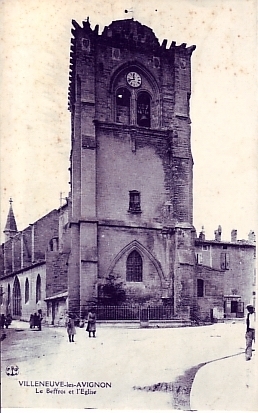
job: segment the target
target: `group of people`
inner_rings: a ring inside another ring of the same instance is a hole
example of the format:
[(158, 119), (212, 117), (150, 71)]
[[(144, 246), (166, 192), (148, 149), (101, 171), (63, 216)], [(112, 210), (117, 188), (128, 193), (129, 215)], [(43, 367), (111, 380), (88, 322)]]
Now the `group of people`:
[[(95, 309), (91, 309), (88, 314), (88, 316), (86, 321), (87, 323), (86, 330), (88, 333), (90, 338), (92, 336), (94, 339), (96, 336), (96, 314), (94, 310)], [(74, 314), (69, 314), (66, 321), (67, 335), (68, 333), (69, 342), (74, 342), (74, 335), (76, 334), (75, 323), (75, 318)], [(83, 324), (84, 326), (84, 321)]]
[(30, 329), (32, 329), (37, 328), (40, 332), (42, 328), (42, 319), (43, 319), (42, 315), (42, 311), (40, 310), (38, 310), (38, 313), (35, 313), (30, 315), (30, 319), (29, 323), (30, 325)]
[(3, 314), (1, 314), (1, 319), (0, 321), (1, 325), (1, 329), (4, 329), (4, 327), (8, 328), (12, 321), (12, 317), (11, 314), (7, 314), (6, 316)]

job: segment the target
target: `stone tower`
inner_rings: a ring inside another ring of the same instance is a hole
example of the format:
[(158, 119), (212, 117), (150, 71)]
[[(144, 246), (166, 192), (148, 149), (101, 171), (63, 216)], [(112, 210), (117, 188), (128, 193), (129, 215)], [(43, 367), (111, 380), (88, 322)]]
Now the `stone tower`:
[(191, 56), (196, 46), (176, 45), (175, 41), (167, 48), (167, 40), (160, 43), (151, 29), (132, 19), (114, 21), (99, 34), (97, 26), (92, 30), (88, 18), (81, 27), (73, 20), (70, 68), (69, 109), (71, 113), (71, 208), (70, 215), (71, 237), (71, 251), (68, 270), (68, 280), (69, 310), (82, 313), (88, 304), (97, 301), (100, 287), (110, 275), (122, 282), (127, 302), (154, 305), (172, 304), (175, 316), (192, 309), (195, 295), (194, 229), (192, 225), (193, 206), (192, 191), (192, 176), (193, 162), (191, 153), (189, 104), (191, 93)]

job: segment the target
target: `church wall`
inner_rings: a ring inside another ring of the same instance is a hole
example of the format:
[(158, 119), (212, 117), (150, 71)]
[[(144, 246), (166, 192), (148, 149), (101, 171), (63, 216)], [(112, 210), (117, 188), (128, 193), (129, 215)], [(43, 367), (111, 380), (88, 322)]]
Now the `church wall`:
[[(118, 277), (118, 281), (124, 283), (124, 287), (128, 301), (143, 302), (153, 305), (162, 304), (162, 288), (165, 284), (166, 268), (169, 264), (165, 262), (166, 256), (164, 250), (163, 239), (160, 231), (141, 228), (127, 228), (119, 226), (112, 227), (101, 225), (98, 236), (99, 254), (99, 282), (102, 282), (111, 274)], [(126, 281), (126, 261), (130, 253), (134, 249), (141, 254), (143, 262), (143, 281), (140, 283)]]
[[(134, 153), (131, 148), (132, 146), (130, 134), (102, 133), (98, 138), (99, 145), (97, 163), (97, 203), (98, 218), (121, 220), (129, 222), (134, 220), (138, 223), (151, 221), (155, 219), (161, 221), (161, 216), (162, 208), (166, 200), (165, 177), (161, 159), (156, 155), (154, 146), (147, 146), (138, 148)], [(128, 213), (129, 205), (129, 190), (136, 190), (140, 192), (141, 200), (141, 213), (137, 214)]]
[[(10, 276), (5, 278), (1, 280), (1, 284), (3, 287), (4, 294), (3, 298), (3, 302), (1, 306), (1, 313), (7, 314), (9, 311), (13, 316), (13, 291), (14, 281), (17, 276), (20, 284), (21, 298), (21, 316), (18, 318), (29, 322), (30, 314), (34, 313), (41, 309), (44, 320), (46, 316), (46, 305), (45, 301), (46, 295), (46, 268), (45, 264), (41, 264), (20, 272), (14, 276)], [(40, 300), (36, 303), (36, 288), (37, 278), (39, 274), (41, 281), (41, 293)], [(29, 285), (29, 293), (28, 300), (29, 301), (25, 302), (25, 287), (26, 279), (28, 279)], [(7, 306), (8, 296), (8, 285), (10, 285), (11, 298), (9, 307)]]
[(57, 294), (67, 291), (68, 279), (68, 260), (69, 254), (63, 254), (57, 251), (48, 251), (46, 255), (46, 297), (50, 297)]

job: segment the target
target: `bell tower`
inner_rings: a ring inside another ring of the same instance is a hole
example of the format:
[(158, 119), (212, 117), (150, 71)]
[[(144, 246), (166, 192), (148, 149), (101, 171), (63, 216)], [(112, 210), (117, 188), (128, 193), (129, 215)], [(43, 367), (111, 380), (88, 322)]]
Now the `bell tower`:
[(194, 293), (194, 229), (192, 225), (193, 210), (192, 187), (193, 183), (192, 172), (193, 166), (190, 137), (191, 56), (196, 46), (176, 45), (175, 41), (167, 48), (167, 39), (160, 43), (151, 29), (132, 19), (114, 21), (99, 34), (98, 25), (92, 30), (88, 18), (81, 26), (73, 20), (70, 68), (69, 109), (71, 113), (71, 183), (72, 205), (70, 215), (71, 237), (71, 252), (69, 262), (69, 280), (68, 293), (70, 310), (82, 313), (89, 303), (98, 301), (99, 288), (111, 273), (116, 275), (123, 284), (127, 299), (131, 302), (153, 304), (161, 304), (168, 300), (173, 306), (176, 315), (193, 305)]

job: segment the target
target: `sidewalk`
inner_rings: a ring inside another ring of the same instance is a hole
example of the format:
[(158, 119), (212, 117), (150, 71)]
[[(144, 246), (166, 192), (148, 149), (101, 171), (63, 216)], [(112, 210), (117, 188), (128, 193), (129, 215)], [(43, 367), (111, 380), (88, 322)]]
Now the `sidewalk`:
[(244, 349), (242, 354), (241, 354), (209, 363), (199, 369), (195, 377), (192, 387), (190, 398), (191, 410), (219, 410), (242, 411), (258, 411), (258, 387), (257, 356), (254, 351), (251, 361), (245, 361)]

